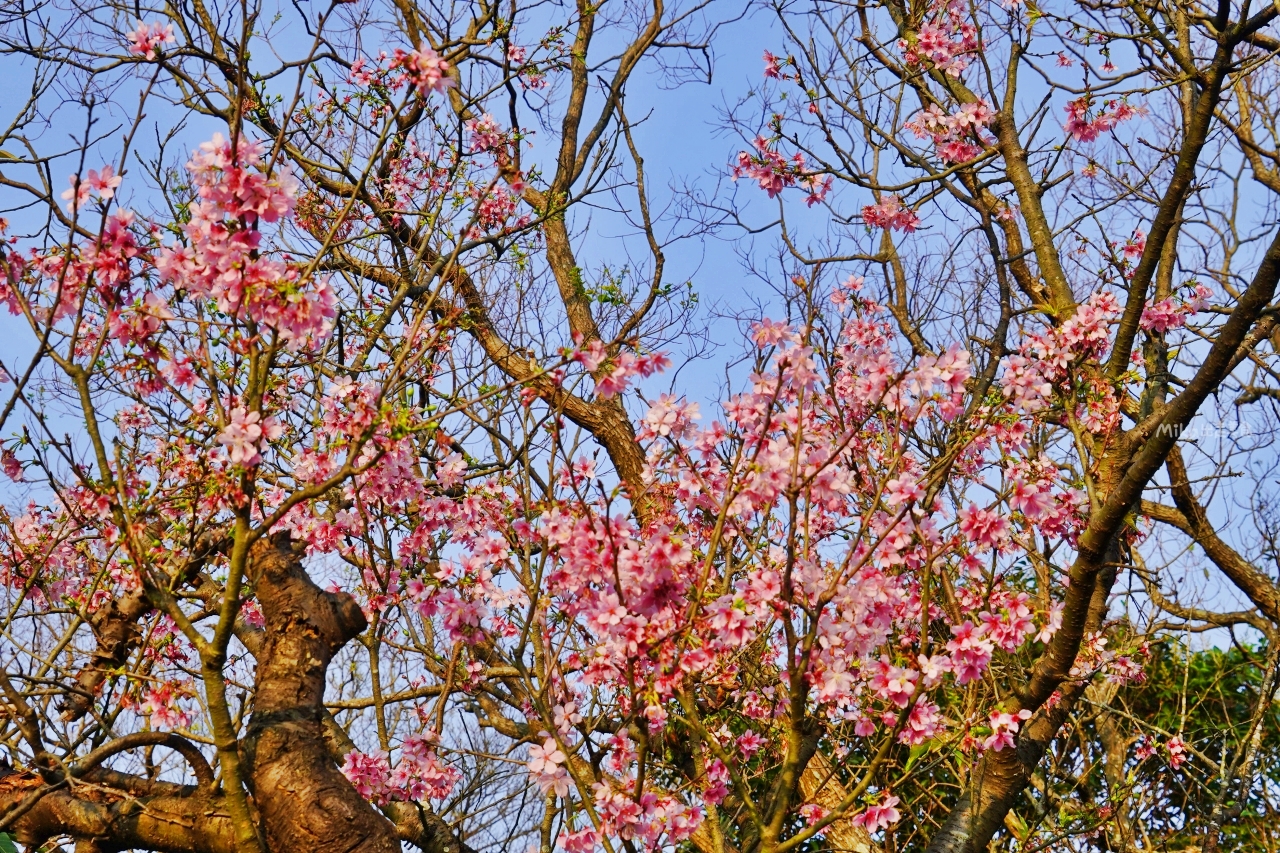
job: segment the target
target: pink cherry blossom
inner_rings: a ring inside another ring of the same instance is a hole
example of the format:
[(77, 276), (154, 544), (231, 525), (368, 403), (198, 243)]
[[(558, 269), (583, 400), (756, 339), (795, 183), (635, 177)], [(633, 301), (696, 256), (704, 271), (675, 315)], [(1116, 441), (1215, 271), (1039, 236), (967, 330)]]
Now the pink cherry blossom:
[(953, 671), (956, 676), (956, 683), (962, 685), (980, 678), (985, 671), (990, 662), (993, 650), (993, 644), (985, 638), (985, 628), (976, 628), (971, 621), (967, 620), (961, 624), (950, 627), (954, 638), (948, 642), (946, 648), (951, 657)]
[(799, 153), (788, 158), (776, 150), (774, 143), (759, 135), (753, 142), (755, 153), (741, 151), (737, 156), (737, 165), (730, 171), (734, 181), (743, 176), (755, 180), (771, 199), (777, 197), (784, 189), (795, 185), (798, 180), (805, 179), (811, 197), (820, 194), (825, 197), (826, 185), (816, 182), (816, 177), (804, 170), (804, 158)]
[(244, 138), (234, 144), (217, 133), (212, 140), (201, 145), (187, 166), (201, 199), (190, 206), (191, 220), (183, 226), (187, 244), (162, 248), (154, 261), (163, 281), (184, 292), (215, 299), (221, 312), (276, 330), (291, 351), (324, 340), (336, 312), (336, 294), (326, 278), (319, 275), (303, 281), (300, 268), (264, 252), (263, 234), (257, 223), (278, 221), (291, 214), (299, 185), (286, 167), (267, 175), (264, 169), (262, 145)]
[(375, 69), (371, 68), (366, 59), (362, 57), (357, 57), (351, 65), (347, 80), (354, 85), (362, 87), (367, 87), (375, 80)]
[(781, 79), (780, 60), (770, 52), (766, 50), (763, 55), (763, 59), (765, 64), (764, 75), (766, 78)]
[(599, 841), (599, 836), (594, 828), (588, 827), (576, 832), (562, 831), (557, 838), (557, 847), (568, 853), (592, 853)]
[(1107, 101), (1099, 111), (1091, 117), (1093, 102), (1091, 96), (1087, 94), (1070, 102), (1066, 107), (1068, 118), (1065, 128), (1070, 136), (1078, 142), (1093, 142), (1100, 136), (1125, 121), (1145, 114), (1146, 110), (1142, 107), (1135, 107), (1123, 101), (1115, 100)]
[(901, 815), (896, 806), (900, 801), (898, 797), (891, 795), (885, 795), (880, 802), (869, 807), (852, 818), (853, 823), (864, 828), (869, 832), (874, 832), (891, 827), (901, 819)]
[(567, 760), (564, 752), (560, 750), (554, 739), (547, 738), (542, 745), (535, 744), (529, 748), (529, 759), (527, 766), (530, 775), (543, 793), (554, 792), (557, 796), (564, 797), (568, 795), (570, 781), (568, 773), (563, 766)]
[(346, 754), (341, 771), (364, 799), (380, 803), (386, 800), (386, 789), (391, 773), (390, 765), (387, 754), (381, 751), (370, 753), (353, 751)]
[(186, 727), (191, 724), (193, 717), (191, 712), (183, 709), (179, 704), (180, 700), (186, 697), (187, 692), (171, 681), (167, 681), (147, 687), (137, 712), (149, 717), (152, 724), (157, 727), (170, 729)]
[(131, 53), (142, 56), (149, 60), (155, 60), (157, 55), (156, 51), (161, 45), (175, 43), (175, 38), (173, 24), (162, 24), (158, 22), (147, 24), (138, 19), (135, 29), (125, 34), (126, 39), (130, 41), (129, 49)]
[(402, 69), (405, 77), (412, 86), (424, 97), (433, 92), (441, 94), (454, 85), (453, 79), (449, 77), (450, 65), (432, 47), (424, 45), (419, 50), (407, 53), (397, 48), (391, 67)]
[(905, 128), (913, 133), (918, 139), (931, 139), (940, 159), (945, 163), (959, 163), (974, 159), (981, 153), (986, 142), (982, 132), (987, 128), (996, 115), (985, 100), (962, 105), (955, 113), (948, 114), (935, 103), (906, 123)]
[(982, 741), (983, 748), (995, 751), (1014, 747), (1016, 734), (1020, 728), (1020, 723), (1032, 717), (1032, 712), (1025, 708), (1015, 713), (994, 711), (990, 716), (990, 726), (993, 732)]
[(913, 746), (925, 743), (939, 736), (945, 729), (945, 722), (937, 706), (927, 699), (920, 701), (913, 707), (904, 727), (899, 735), (899, 742)]
[(766, 745), (766, 741), (754, 731), (748, 731), (740, 735), (736, 740), (737, 746), (743, 757), (749, 759)]
[(1011, 530), (1008, 520), (991, 510), (981, 509), (974, 504), (970, 504), (958, 514), (961, 532), (972, 545), (983, 550), (1001, 548), (1007, 541)]
[(114, 174), (113, 167), (109, 164), (102, 168), (101, 174), (91, 169), (88, 173), (87, 182), (91, 189), (99, 194), (105, 201), (112, 198), (116, 189), (122, 182), (122, 178)]
[(925, 494), (924, 490), (914, 477), (908, 474), (903, 474), (888, 481), (886, 485), (885, 502), (889, 507), (895, 507), (903, 504), (920, 500)]
[(920, 27), (913, 40), (906, 38), (899, 40), (897, 45), (909, 65), (917, 66), (929, 62), (951, 77), (960, 77), (969, 64), (969, 56), (979, 48), (977, 30), (972, 21), (955, 4), (939, 4), (933, 7), (941, 12)]
[(1189, 760), (1189, 755), (1184, 741), (1179, 736), (1175, 736), (1168, 739), (1164, 745), (1169, 757), (1169, 764), (1172, 769), (1177, 770)]
[(21, 482), (24, 478), (23, 466), (15, 454), (8, 447), (0, 449), (0, 467), (2, 467), (5, 474), (11, 480), (15, 482)]
[(728, 770), (720, 759), (715, 759), (708, 764), (706, 771), (706, 786), (703, 792), (703, 799), (711, 805), (719, 805), (729, 793), (729, 783), (730, 779)]
[(799, 812), (809, 826), (812, 826), (820, 822), (829, 814), (828, 810), (817, 804), (813, 803), (807, 803), (800, 807)]
[(668, 394), (662, 394), (649, 409), (645, 416), (639, 436), (642, 440), (658, 437), (669, 437), (675, 439), (690, 437), (696, 430), (695, 422), (699, 417), (699, 408), (697, 403), (691, 403)]
[(879, 204), (862, 207), (862, 219), (868, 227), (898, 230), (911, 234), (919, 227), (921, 220), (916, 212), (903, 204), (898, 195), (889, 195)]
[(218, 443), (225, 447), (231, 463), (251, 467), (261, 461), (261, 452), (265, 447), (265, 443), (279, 438), (283, 431), (279, 423), (269, 417), (264, 420), (259, 412), (249, 412), (243, 407), (237, 407), (231, 410), (229, 422), (217, 437)]
[(471, 135), (471, 150), (475, 152), (482, 152), (498, 149), (505, 143), (505, 134), (492, 115), (486, 113), (480, 119), (471, 119), (466, 122), (466, 127)]
[(69, 212), (73, 213), (87, 202), (93, 189), (87, 181), (82, 181), (78, 175), (72, 175), (69, 179), (72, 187), (62, 193), (60, 197), (68, 202), (67, 207)]

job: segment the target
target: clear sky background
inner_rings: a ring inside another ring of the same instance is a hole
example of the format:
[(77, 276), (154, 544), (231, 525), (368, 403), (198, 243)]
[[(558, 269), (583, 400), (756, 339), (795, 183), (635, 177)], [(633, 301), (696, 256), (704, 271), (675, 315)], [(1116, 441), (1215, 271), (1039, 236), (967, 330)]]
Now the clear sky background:
[[(689, 191), (726, 206), (731, 198), (758, 224), (776, 218), (776, 206), (749, 181), (734, 185), (728, 168), (744, 141), (724, 129), (725, 112), (764, 83), (762, 52), (781, 43), (770, 9), (746, 10), (746, 4), (732, 0), (708, 5), (705, 18), (722, 23), (708, 50), (710, 80), (690, 75), (676, 86), (651, 61), (631, 80), (626, 105), (645, 164), (654, 214), (672, 210)], [(756, 303), (776, 305), (776, 292), (746, 269), (742, 255), (749, 247), (772, 244), (770, 234), (751, 239), (738, 224), (727, 224), (666, 245), (667, 281), (682, 283), (690, 280), (698, 297), (699, 317), (715, 342), (739, 348), (739, 324), (721, 320), (722, 313), (741, 311)], [(65, 189), (67, 177), (80, 169), (79, 144), (85, 133), (83, 108), (69, 102), (48, 125), (27, 125), (19, 131), (33, 138), (43, 154), (61, 152), (51, 163), (55, 194)], [(578, 240), (579, 261), (589, 271), (607, 265), (616, 270), (627, 263), (628, 252), (643, 260), (648, 256), (633, 230), (615, 214), (592, 212), (586, 238)], [(134, 77), (115, 89), (96, 110), (95, 135), (102, 137), (85, 158), (85, 170), (119, 158), (121, 131), (132, 117), (143, 82)], [(155, 203), (139, 182), (138, 156), (148, 156), (148, 138), (176, 126), (180, 113), (152, 98), (147, 107), (147, 124), (136, 140), (120, 202), (145, 213)], [(296, 24), (297, 8), (282, 2), (281, 15), (272, 32), (271, 45), (282, 58), (305, 52), (311, 40)], [(30, 70), (7, 59), (7, 84), (0, 87), (0, 116), (8, 125), (30, 92)], [(0, 203), (18, 233), (40, 227), (39, 210), (11, 209), (26, 200), (13, 191), (0, 191)], [(218, 124), (182, 113), (185, 123), (176, 139), (189, 151), (220, 129)], [(0, 336), (0, 356), (8, 363), (17, 353), (13, 335)], [(32, 171), (0, 164), (0, 169), (29, 181)], [(535, 150), (554, 140), (541, 130), (534, 138)], [(292, 90), (293, 80), (287, 74), (278, 81), (282, 90)], [(585, 209), (574, 212), (575, 222), (586, 226)], [(633, 203), (635, 193), (624, 190), (620, 199)], [(691, 230), (687, 223), (666, 222), (678, 230)], [(606, 33), (601, 40), (623, 38), (624, 33)], [(534, 25), (525, 29), (526, 38), (536, 38)], [(684, 390), (697, 394), (701, 381)], [(690, 386), (689, 376), (680, 376), (680, 385)], [(705, 389), (714, 398), (720, 384)], [(699, 343), (703, 355), (714, 355)], [(386, 44), (387, 50), (408, 45)], [(718, 370), (724, 359), (714, 357)]]

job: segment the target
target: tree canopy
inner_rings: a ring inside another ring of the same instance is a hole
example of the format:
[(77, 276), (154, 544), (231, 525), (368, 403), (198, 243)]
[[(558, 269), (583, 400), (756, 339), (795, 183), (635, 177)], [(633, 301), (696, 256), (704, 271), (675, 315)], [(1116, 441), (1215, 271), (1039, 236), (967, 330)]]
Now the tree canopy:
[[(1279, 6), (1181, 0), (805, 3), (529, 2), (53, 3), (0, 6), (0, 47), (13, 80), (0, 156), (3, 243), (0, 462), (7, 480), (1, 509), (0, 832), (27, 850), (301, 853), (337, 851), (693, 853), (1275, 850), (1280, 757), (1280, 552), (1273, 436), (1280, 390)], [(672, 115), (658, 95), (709, 85), (723, 97), (717, 116)], [(743, 50), (764, 57), (747, 83), (728, 80), (716, 65)], [(706, 277), (752, 283), (701, 299)]]

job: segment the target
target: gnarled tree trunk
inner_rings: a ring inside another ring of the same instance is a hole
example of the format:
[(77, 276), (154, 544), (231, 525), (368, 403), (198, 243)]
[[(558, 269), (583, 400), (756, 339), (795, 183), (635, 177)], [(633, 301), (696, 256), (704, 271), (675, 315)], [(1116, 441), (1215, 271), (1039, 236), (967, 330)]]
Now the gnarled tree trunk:
[(303, 567), (301, 554), (285, 534), (257, 543), (250, 571), (266, 624), (265, 641), (259, 657), (253, 711), (244, 744), (249, 783), (271, 853), (316, 853), (320, 851), (360, 851), (370, 853), (397, 853), (400, 849), (394, 825), (363, 799), (334, 764), (323, 738), (322, 705), (328, 666), (339, 649), (368, 626), (355, 598), (345, 593), (329, 593), (316, 586)]

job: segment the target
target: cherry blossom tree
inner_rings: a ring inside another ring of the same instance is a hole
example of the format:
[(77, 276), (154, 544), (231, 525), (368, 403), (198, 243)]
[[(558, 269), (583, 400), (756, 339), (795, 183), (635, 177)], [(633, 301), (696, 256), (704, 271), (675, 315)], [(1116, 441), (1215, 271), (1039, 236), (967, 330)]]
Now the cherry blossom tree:
[[(1273, 7), (1129, 4), (778, 6), (758, 90), (725, 118), (748, 142), (722, 166), (738, 193), (698, 203), (694, 222), (735, 215), (783, 248), (778, 265), (757, 267), (787, 298), (743, 328), (744, 370), (714, 407), (691, 399), (706, 389), (657, 387), (677, 354), (690, 304), (668, 278), (666, 248), (686, 221), (659, 217), (626, 95), (648, 73), (676, 83), (698, 73), (718, 33), (715, 8), (635, 4), (212, 6), (200, 1), (158, 8), (46, 4), (3, 23), (3, 47), (34, 83), (4, 141), (6, 329), (3, 467), (8, 479), (0, 556), (5, 591), (0, 828), (30, 850), (69, 841), (79, 850), (235, 851), (560, 849), (786, 853), (792, 850), (1144, 849), (1178, 831), (1229, 847), (1231, 816), (1272, 796), (1280, 588), (1272, 575), (1267, 443), (1197, 437), (1221, 401), (1265, 422), (1275, 392), (1274, 299), (1280, 272)], [(1143, 715), (1178, 670), (1211, 661), (1196, 683), (1233, 685), (1226, 730), (1184, 711)], [(1228, 528), (1216, 484), (1242, 464), (1259, 483), (1245, 533)], [(1227, 663), (1168, 644), (1171, 630), (1250, 631)], [(1178, 572), (1212, 564), (1243, 603), (1191, 600)], [(590, 217), (608, 214), (637, 234), (596, 269)]]
[[(937, 795), (922, 790), (913, 837), (930, 850), (979, 850), (1002, 827), (1026, 845), (1072, 790), (1073, 770), (1056, 785), (1041, 765), (1065, 722), (1099, 701), (1081, 675), (1080, 655), (1129, 651), (1171, 623), (1194, 630), (1239, 627), (1265, 637), (1252, 718), (1269, 706), (1277, 585), (1268, 565), (1269, 488), (1237, 504), (1214, 485), (1238, 463), (1269, 469), (1260, 435), (1270, 434), (1272, 332), (1267, 305), (1274, 296), (1276, 153), (1272, 91), (1275, 9), (1223, 4), (1209, 10), (1182, 4), (991, 5), (887, 3), (874, 9), (820, 3), (808, 11), (777, 4), (780, 37), (764, 54), (764, 86), (727, 117), (747, 141), (734, 176), (773, 197), (787, 265), (799, 269), (802, 295), (827, 267), (852, 266), (866, 276), (915, 354), (929, 354), (962, 335), (984, 351), (985, 368), (1017, 396), (1063, 393), (1063, 380), (1079, 383), (1078, 407), (1045, 433), (1031, 427), (1025, 437), (1085, 489), (1089, 522), (1069, 550), (1036, 549), (1071, 578), (1060, 632), (1025, 671), (1004, 681), (1009, 713), (1033, 712), (1016, 733), (997, 732), (1017, 750), (989, 750), (944, 781), (953, 791), (950, 802), (925, 805)], [(1108, 783), (1075, 811), (1094, 812), (1111, 845), (1149, 847), (1150, 838), (1123, 813), (1131, 796), (1128, 750), (1141, 735), (1131, 721), (1112, 715), (1106, 723)], [(1048, 382), (1023, 359), (1044, 355), (1043, 343), (1025, 344), (1025, 334), (1043, 322), (1060, 331), (1099, 305), (1098, 295), (1118, 300), (1108, 348)], [(1210, 849), (1218, 844), (1224, 803), (1252, 784), (1254, 760), (1243, 746), (1203, 788), (1205, 819), (1185, 828)], [(1225, 608), (1178, 589), (1188, 538), (1200, 548), (1244, 606)], [(1231, 516), (1249, 518), (1255, 535), (1227, 533), (1219, 526)], [(756, 202), (734, 209), (758, 231), (762, 207)], [(1119, 613), (1108, 596), (1137, 587)], [(797, 202), (826, 211), (825, 219), (798, 213)], [(1067, 844), (1072, 832), (1064, 828), (1049, 842)], [(1181, 740), (1174, 740), (1177, 765), (1184, 764)]]

